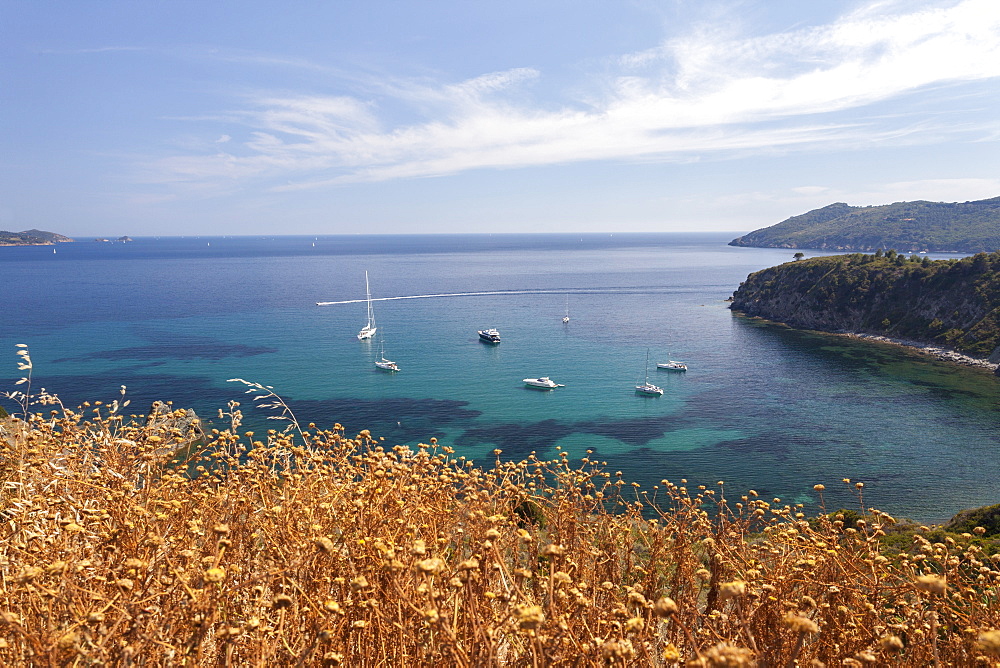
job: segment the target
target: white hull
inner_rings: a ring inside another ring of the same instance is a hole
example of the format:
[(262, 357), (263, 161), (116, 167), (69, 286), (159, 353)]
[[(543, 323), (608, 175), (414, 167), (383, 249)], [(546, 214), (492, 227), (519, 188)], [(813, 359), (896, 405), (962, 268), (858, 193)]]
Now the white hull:
[(382, 370), (390, 371), (394, 372), (399, 371), (399, 366), (394, 362), (383, 358), (379, 361), (376, 361), (375, 364), (376, 367)]
[(649, 383), (636, 386), (636, 393), (648, 396), (659, 396), (663, 395), (663, 390), (659, 387)]
[(538, 378), (526, 378), (521, 381), (527, 386), (540, 389), (553, 389), (559, 387), (564, 387), (564, 385), (556, 383), (547, 377), (540, 377)]
[(658, 363), (656, 368), (660, 369), (672, 371), (687, 371), (687, 366), (683, 363), (671, 360), (666, 363)]
[(358, 340), (363, 340), (372, 338), (375, 334), (378, 328), (374, 327), (370, 327), (370, 328), (366, 325), (357, 335)]

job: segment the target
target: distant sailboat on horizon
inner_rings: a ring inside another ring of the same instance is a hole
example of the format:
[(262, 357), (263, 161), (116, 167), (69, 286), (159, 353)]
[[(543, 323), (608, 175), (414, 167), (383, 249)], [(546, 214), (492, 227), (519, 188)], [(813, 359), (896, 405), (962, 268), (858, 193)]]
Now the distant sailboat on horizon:
[(372, 303), (367, 270), (365, 272), (367, 311), (367, 324), (361, 329), (357, 335), (358, 340), (364, 340), (372, 338), (375, 334), (377, 330), (375, 323), (374, 313)]

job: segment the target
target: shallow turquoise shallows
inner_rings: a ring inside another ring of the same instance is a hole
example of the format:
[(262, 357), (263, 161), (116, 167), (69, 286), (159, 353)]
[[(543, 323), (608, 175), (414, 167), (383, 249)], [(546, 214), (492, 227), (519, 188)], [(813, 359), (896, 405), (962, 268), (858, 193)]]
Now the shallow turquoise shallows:
[[(791, 260), (791, 250), (728, 247), (729, 235), (500, 235), (140, 238), (130, 243), (78, 242), (57, 247), (0, 247), (5, 293), (0, 338), (0, 390), (14, 389), (17, 372), (14, 343), (27, 343), (35, 366), (33, 386), (55, 392), (68, 404), (117, 398), (124, 383), (134, 411), (143, 413), (154, 399), (170, 400), (213, 421), (230, 400), (242, 401), (250, 429), (277, 428), (230, 377), (271, 385), (287, 401), (302, 424), (343, 424), (351, 434), (366, 428), (390, 444), (427, 442), (432, 438), (488, 465), (496, 448), (506, 457), (552, 456), (561, 448), (577, 459), (587, 452), (649, 490), (662, 479), (714, 486), (721, 480), (731, 501), (749, 489), (818, 511), (815, 483), (823, 483), (830, 508), (858, 506), (853, 482), (864, 482), (865, 503), (899, 515), (927, 521), (942, 520), (962, 508), (1000, 501), (999, 383), (989, 373), (945, 365), (902, 349), (756, 323), (731, 314), (725, 301), (749, 272)], [(355, 337), (366, 321), (364, 271), (368, 271), (378, 333), (364, 342)], [(524, 379), (546, 376), (563, 386), (549, 391), (526, 387)], [(640, 396), (649, 350), (649, 381), (663, 388), (663, 396)], [(373, 366), (382, 349), (401, 369), (391, 374)], [(655, 364), (670, 359), (687, 362), (688, 372), (657, 371)], [(476, 330), (498, 328), (501, 344), (481, 343)]]

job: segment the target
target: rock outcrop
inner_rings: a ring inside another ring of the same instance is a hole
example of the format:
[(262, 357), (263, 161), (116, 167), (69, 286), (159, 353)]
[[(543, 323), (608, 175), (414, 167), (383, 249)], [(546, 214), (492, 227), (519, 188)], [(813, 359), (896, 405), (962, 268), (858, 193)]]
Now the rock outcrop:
[(751, 274), (734, 294), (731, 308), (745, 314), (783, 323), (798, 328), (886, 337), (897, 342), (938, 346), (943, 356), (950, 350), (988, 365), (990, 357), (1000, 356), (1000, 253), (979, 254), (959, 260), (932, 261), (890, 254), (886, 256), (858, 254), (826, 257), (787, 263)]

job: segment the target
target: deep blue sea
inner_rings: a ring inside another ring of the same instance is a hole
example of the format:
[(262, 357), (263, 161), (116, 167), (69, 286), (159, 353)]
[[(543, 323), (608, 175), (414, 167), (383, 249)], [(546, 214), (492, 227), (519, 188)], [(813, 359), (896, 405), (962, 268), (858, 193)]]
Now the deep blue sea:
[[(730, 498), (749, 489), (816, 510), (813, 484), (826, 484), (828, 505), (856, 507), (857, 499), (841, 478), (865, 482), (865, 503), (900, 516), (937, 522), (964, 508), (1000, 501), (1000, 384), (986, 372), (950, 366), (898, 348), (761, 324), (733, 315), (725, 301), (750, 272), (791, 260), (791, 250), (727, 247), (734, 234), (485, 235), (139, 238), (130, 243), (73, 242), (52, 247), (0, 247), (4, 294), (0, 320), (0, 390), (13, 390), (17, 372), (14, 343), (28, 343), (34, 365), (34, 385), (56, 393), (68, 404), (116, 399), (123, 383), (136, 413), (158, 398), (193, 408), (208, 422), (231, 400), (240, 400), (252, 426), (274, 427), (229, 378), (239, 377), (275, 387), (303, 423), (342, 424), (352, 433), (367, 428), (390, 444), (426, 442), (432, 437), (487, 465), (497, 447), (509, 458), (552, 455), (561, 447), (577, 458), (590, 448), (614, 470), (646, 486), (665, 479), (710, 485), (724, 479)], [(360, 343), (355, 336), (365, 321), (365, 270), (368, 274), (385, 355), (402, 367), (395, 375), (374, 369), (380, 339)], [(663, 397), (637, 397), (633, 388), (642, 378), (648, 350), (651, 380), (665, 389)], [(566, 386), (549, 392), (525, 389), (522, 378), (546, 375)], [(503, 340), (497, 347), (479, 343), (476, 330), (497, 327)], [(684, 360), (688, 373), (656, 371), (655, 361)]]

